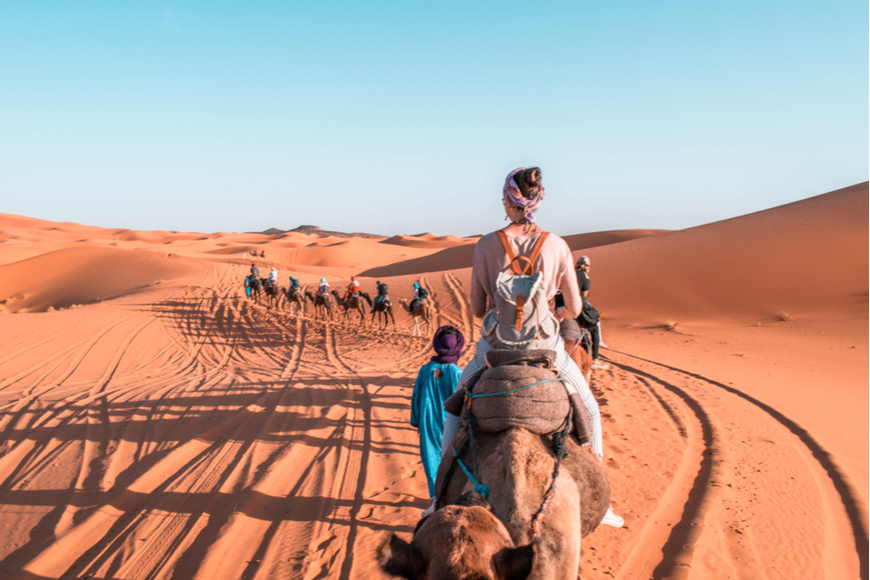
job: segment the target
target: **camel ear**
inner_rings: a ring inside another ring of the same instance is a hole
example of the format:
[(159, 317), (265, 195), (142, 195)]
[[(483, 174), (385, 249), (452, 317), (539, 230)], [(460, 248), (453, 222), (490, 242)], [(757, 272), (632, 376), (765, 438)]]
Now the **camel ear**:
[(410, 544), (400, 538), (393, 532), (388, 539), (384, 541), (378, 550), (378, 563), (384, 572), (411, 580), (421, 579), (425, 569), (422, 555), (417, 547)]
[(535, 558), (535, 552), (534, 543), (517, 548), (504, 548), (493, 556), (493, 564), (499, 580), (526, 580), (531, 573)]

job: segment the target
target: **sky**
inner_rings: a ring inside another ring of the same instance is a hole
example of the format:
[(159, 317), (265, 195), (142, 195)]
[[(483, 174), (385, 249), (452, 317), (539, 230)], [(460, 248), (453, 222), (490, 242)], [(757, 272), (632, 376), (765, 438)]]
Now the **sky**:
[(310, 224), (341, 231), (473, 235), (504, 226), (501, 190), (506, 173), (519, 166), (540, 166), (547, 194), (537, 222), (557, 234), (638, 228), (680, 229), (761, 210), (868, 180), (868, 66), (868, 5), (866, 1), (592, 2), (289, 2), (149, 2), (41, 2), (5, 0), (0, 5), (0, 212), (54, 220), (143, 230), (254, 231)]

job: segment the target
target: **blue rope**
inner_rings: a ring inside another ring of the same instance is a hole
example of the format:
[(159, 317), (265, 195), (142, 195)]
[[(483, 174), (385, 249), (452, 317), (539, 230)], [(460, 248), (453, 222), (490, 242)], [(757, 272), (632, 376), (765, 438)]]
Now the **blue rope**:
[(465, 396), (472, 399), (484, 397), (504, 395), (526, 389), (545, 383), (550, 382), (557, 381), (561, 381), (561, 378), (553, 378), (544, 380), (528, 385), (505, 391), (489, 393), (478, 394), (474, 394), (468, 391)]
[(488, 496), (490, 491), (489, 487), (478, 481), (472, 474), (461, 459), (460, 459), (454, 446), (453, 451), (456, 460), (468, 478), (474, 485), (474, 491), (480, 494), (485, 500)]

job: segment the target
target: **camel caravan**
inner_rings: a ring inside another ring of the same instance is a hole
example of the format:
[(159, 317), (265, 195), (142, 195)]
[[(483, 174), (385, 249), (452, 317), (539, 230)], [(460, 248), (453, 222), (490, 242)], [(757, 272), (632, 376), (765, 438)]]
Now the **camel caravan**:
[[(336, 311), (342, 315), (343, 322), (347, 323), (358, 315), (360, 326), (372, 325), (381, 330), (386, 330), (391, 322), (394, 332), (396, 329), (395, 318), (387, 284), (377, 281), (377, 293), (374, 299), (367, 293), (361, 291), (357, 279), (353, 277), (344, 296), (336, 290), (331, 290), (326, 279), (321, 279), (317, 291), (303, 290), (298, 280), (291, 276), (289, 285), (285, 288), (279, 284), (276, 268), (272, 268), (269, 277), (261, 278), (256, 264), (252, 264), (250, 274), (244, 278), (244, 287), (247, 297), (258, 304), (265, 304), (268, 309), (289, 310), (291, 315), (305, 315), (305, 302), (310, 302), (314, 307), (314, 320), (333, 320)], [(410, 303), (403, 299), (398, 300), (404, 310), (412, 317), (414, 336), (424, 336), (422, 328), (425, 324), (425, 335), (429, 335), (432, 312), (428, 297), (428, 290), (415, 283), (415, 291)], [(371, 317), (367, 324), (366, 319), (370, 311)]]
[(411, 402), (411, 424), (420, 430), (420, 451), (431, 499), (409, 542), (392, 532), (377, 549), (378, 564), (388, 575), (415, 580), (525, 580), (577, 579), (579, 573), (581, 540), (602, 524), (621, 528), (624, 521), (611, 510), (609, 481), (602, 463), (603, 449), (600, 411), (589, 386), (593, 363), (590, 334), (581, 326), (583, 303), (567, 243), (539, 229), (532, 214), (543, 198), (539, 169), (517, 169), (507, 177), (503, 191), (504, 207), (511, 224), (478, 240), (472, 269), (470, 304), (473, 316), (483, 320), (473, 358), (461, 369), (457, 366), (465, 338), (450, 325), (437, 329), (432, 342), (436, 355), (420, 369)]

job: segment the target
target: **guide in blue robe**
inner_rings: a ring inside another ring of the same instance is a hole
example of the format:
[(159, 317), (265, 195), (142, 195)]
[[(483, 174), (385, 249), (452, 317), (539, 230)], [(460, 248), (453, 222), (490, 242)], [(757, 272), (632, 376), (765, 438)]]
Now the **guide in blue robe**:
[(459, 360), (465, 339), (457, 328), (448, 325), (440, 328), (436, 332), (432, 342), (438, 355), (420, 369), (414, 387), (411, 404), (411, 425), (418, 429), (421, 458), (427, 480), (430, 498), (435, 498), (435, 481), (440, 461), (441, 440), (446, 414), (442, 403), (455, 391), (462, 371), (455, 363)]

